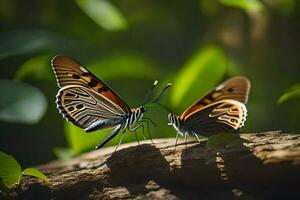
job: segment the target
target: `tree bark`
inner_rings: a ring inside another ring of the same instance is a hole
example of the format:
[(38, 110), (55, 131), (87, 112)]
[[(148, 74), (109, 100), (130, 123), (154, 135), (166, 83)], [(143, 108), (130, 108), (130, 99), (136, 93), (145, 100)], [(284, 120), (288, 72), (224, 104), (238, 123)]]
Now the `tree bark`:
[(71, 160), (65, 161), (60, 160), (51, 162), (38, 167), (49, 177), (49, 184), (34, 178), (27, 177), (23, 179), (21, 185), (14, 189), (6, 198), (15, 199), (145, 199), (275, 199), (300, 199), (299, 187), (300, 169), (300, 135), (294, 134), (284, 134), (277, 131), (243, 134), (239, 135), (250, 142), (242, 146), (226, 148), (216, 150), (207, 148), (205, 143), (188, 142), (187, 146), (181, 140), (174, 153), (174, 139), (156, 139), (152, 145), (150, 141), (143, 142), (140, 146), (135, 143), (121, 145), (115, 153), (115, 147), (106, 148), (83, 154)]

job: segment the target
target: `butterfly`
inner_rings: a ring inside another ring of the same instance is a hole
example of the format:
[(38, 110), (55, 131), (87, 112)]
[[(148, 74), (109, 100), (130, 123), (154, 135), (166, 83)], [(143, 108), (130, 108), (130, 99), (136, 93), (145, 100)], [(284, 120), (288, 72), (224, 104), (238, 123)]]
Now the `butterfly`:
[[(57, 94), (56, 99), (57, 108), (66, 120), (83, 129), (87, 132), (109, 128), (113, 128), (113, 131), (101, 142), (96, 147), (96, 149), (101, 148), (121, 131), (123, 133), (127, 130), (134, 132), (140, 127), (144, 128), (143, 124), (133, 127), (138, 122), (143, 122), (144, 119), (151, 120), (147, 118), (143, 119), (143, 115), (146, 110), (145, 106), (139, 106), (141, 107), (131, 109), (111, 88), (95, 76), (80, 64), (71, 58), (59, 55), (53, 58), (51, 62), (52, 67), (55, 74), (58, 86), (60, 88)], [(156, 80), (151, 89), (150, 93), (157, 84)], [(121, 143), (122, 137), (120, 138), (119, 144)]]
[(198, 135), (202, 135), (207, 136), (214, 133), (238, 131), (243, 126), (245, 121), (246, 121), (247, 111), (245, 104), (247, 103), (250, 89), (250, 81), (246, 77), (240, 76), (236, 76), (225, 81), (201, 98), (188, 108), (179, 116), (177, 116), (171, 112), (168, 116), (168, 125), (173, 126), (177, 133), (176, 138), (176, 146), (179, 135), (184, 136), (186, 140), (188, 134), (194, 135), (198, 140), (200, 142)]

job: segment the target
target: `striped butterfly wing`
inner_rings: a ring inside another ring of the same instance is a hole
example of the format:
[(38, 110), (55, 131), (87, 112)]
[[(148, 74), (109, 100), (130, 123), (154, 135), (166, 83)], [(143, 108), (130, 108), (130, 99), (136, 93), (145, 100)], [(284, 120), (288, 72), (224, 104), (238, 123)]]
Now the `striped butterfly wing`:
[(203, 109), (208, 105), (218, 101), (226, 99), (230, 99), (235, 100), (244, 104), (246, 104), (248, 100), (248, 97), (250, 89), (250, 84), (249, 80), (245, 77), (241, 76), (236, 76), (225, 81), (207, 94), (194, 103), (194, 104), (183, 112), (180, 117), (181, 120), (185, 120), (187, 118), (195, 112), (197, 112), (202, 109)]
[(100, 94), (84, 86), (70, 85), (71, 86), (66, 86), (60, 89), (58, 93), (56, 102), (59, 110), (62, 115), (69, 121), (81, 128), (86, 129), (96, 122), (102, 121), (102, 122), (110, 120), (116, 120), (120, 119), (124, 115), (124, 111), (120, 109), (117, 105)]
[(183, 123), (190, 130), (195, 133), (204, 135), (213, 133), (226, 132), (236, 131), (243, 126), (247, 115), (247, 111), (245, 105), (239, 101), (226, 99), (227, 100), (221, 100), (210, 104), (202, 109), (195, 112), (187, 117)]
[(102, 124), (100, 128), (113, 127), (115, 120), (119, 120), (126, 115), (130, 115), (131, 111), (127, 104), (110, 88), (86, 69), (78, 63), (70, 58), (62, 56), (55, 56), (52, 61), (52, 67), (55, 73), (58, 85), (61, 88), (56, 97), (57, 106), (60, 112), (66, 119), (81, 128), (83, 128), (87, 131), (92, 130), (91, 128), (96, 122)]
[(52, 60), (52, 67), (54, 71), (56, 77), (57, 83), (60, 88), (71, 85), (83, 86), (100, 94), (104, 98), (111, 101), (122, 109), (124, 113), (130, 113), (131, 111), (128, 105), (108, 86), (100, 80), (80, 64), (72, 59), (68, 57), (62, 56), (55, 56)]

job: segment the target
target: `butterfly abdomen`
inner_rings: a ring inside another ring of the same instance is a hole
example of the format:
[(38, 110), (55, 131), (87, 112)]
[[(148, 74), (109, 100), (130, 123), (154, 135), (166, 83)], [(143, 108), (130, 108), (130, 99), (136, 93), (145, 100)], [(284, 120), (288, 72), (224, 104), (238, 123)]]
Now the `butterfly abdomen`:
[(114, 119), (100, 120), (99, 120), (93, 123), (88, 127), (85, 129), (83, 130), (88, 133), (96, 130), (100, 130), (113, 127), (119, 124), (122, 124), (123, 122), (122, 118), (118, 118)]

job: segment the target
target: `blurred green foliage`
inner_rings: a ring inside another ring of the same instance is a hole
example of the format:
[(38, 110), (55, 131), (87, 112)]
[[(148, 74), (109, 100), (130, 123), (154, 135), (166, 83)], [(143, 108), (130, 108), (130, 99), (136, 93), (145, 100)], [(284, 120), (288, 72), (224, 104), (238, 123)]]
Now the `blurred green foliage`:
[(221, 48), (214, 46), (210, 46), (201, 49), (191, 58), (184, 64), (174, 80), (174, 82), (171, 95), (171, 99), (173, 106), (181, 110), (185, 109), (201, 96), (198, 96), (195, 100), (195, 93), (192, 91), (196, 91), (199, 95), (203, 95), (217, 85), (224, 76), (226, 72), (227, 62), (225, 54)]
[(46, 99), (41, 91), (36, 88), (32, 86), (27, 84), (14, 81), (6, 80), (0, 80), (0, 90), (3, 94), (0, 99), (0, 120), (5, 121), (19, 123), (30, 123), (28, 124), (37, 123), (43, 116), (47, 107), (47, 103)]
[[(298, 99), (299, 90), (297, 84), (300, 80), (299, 60), (300, 8), (299, 2), (292, 0), (241, 0), (157, 1), (73, 0), (67, 1), (51, 0), (33, 1), (2, 0), (0, 4), (0, 92), (0, 147), (16, 156), (25, 166), (42, 162), (58, 157), (65, 159), (82, 152), (90, 150), (108, 134), (110, 130), (99, 131), (89, 134), (65, 121), (56, 109), (55, 98), (58, 88), (50, 64), (52, 57), (58, 54), (72, 57), (85, 66), (98, 77), (109, 85), (132, 107), (140, 106), (153, 81), (158, 79), (160, 83), (155, 94), (168, 82), (173, 83), (173, 87), (162, 97), (161, 102), (177, 114), (183, 113), (184, 109), (224, 79), (236, 75), (248, 76), (252, 84), (248, 106), (248, 118), (242, 132), (256, 132), (273, 129), (280, 129), (291, 132), (299, 131), (300, 105)], [(175, 137), (175, 131), (167, 125), (167, 112), (157, 107), (147, 104), (148, 111), (144, 115), (151, 118), (158, 124), (159, 128), (150, 127), (151, 137)], [(122, 142), (135, 141), (135, 134), (127, 132)], [(120, 135), (107, 144), (113, 145), (118, 143)], [(139, 130), (139, 139), (144, 138)], [(217, 145), (223, 138), (215, 140)]]
[(114, 31), (121, 30), (127, 28), (127, 23), (125, 19), (118, 9), (109, 1), (105, 0), (76, 0), (77, 3), (80, 8), (100, 26), (105, 29), (110, 31)]
[(280, 104), (284, 103), (289, 100), (296, 98), (298, 98), (299, 100), (300, 96), (300, 83), (299, 83), (295, 85), (294, 85), (285, 93), (281, 96), (280, 97), (278, 100), (278, 104)]
[(246, 11), (247, 12), (260, 12), (264, 8), (262, 2), (259, 0), (220, 0), (221, 3), (227, 6), (231, 6), (239, 8)]

